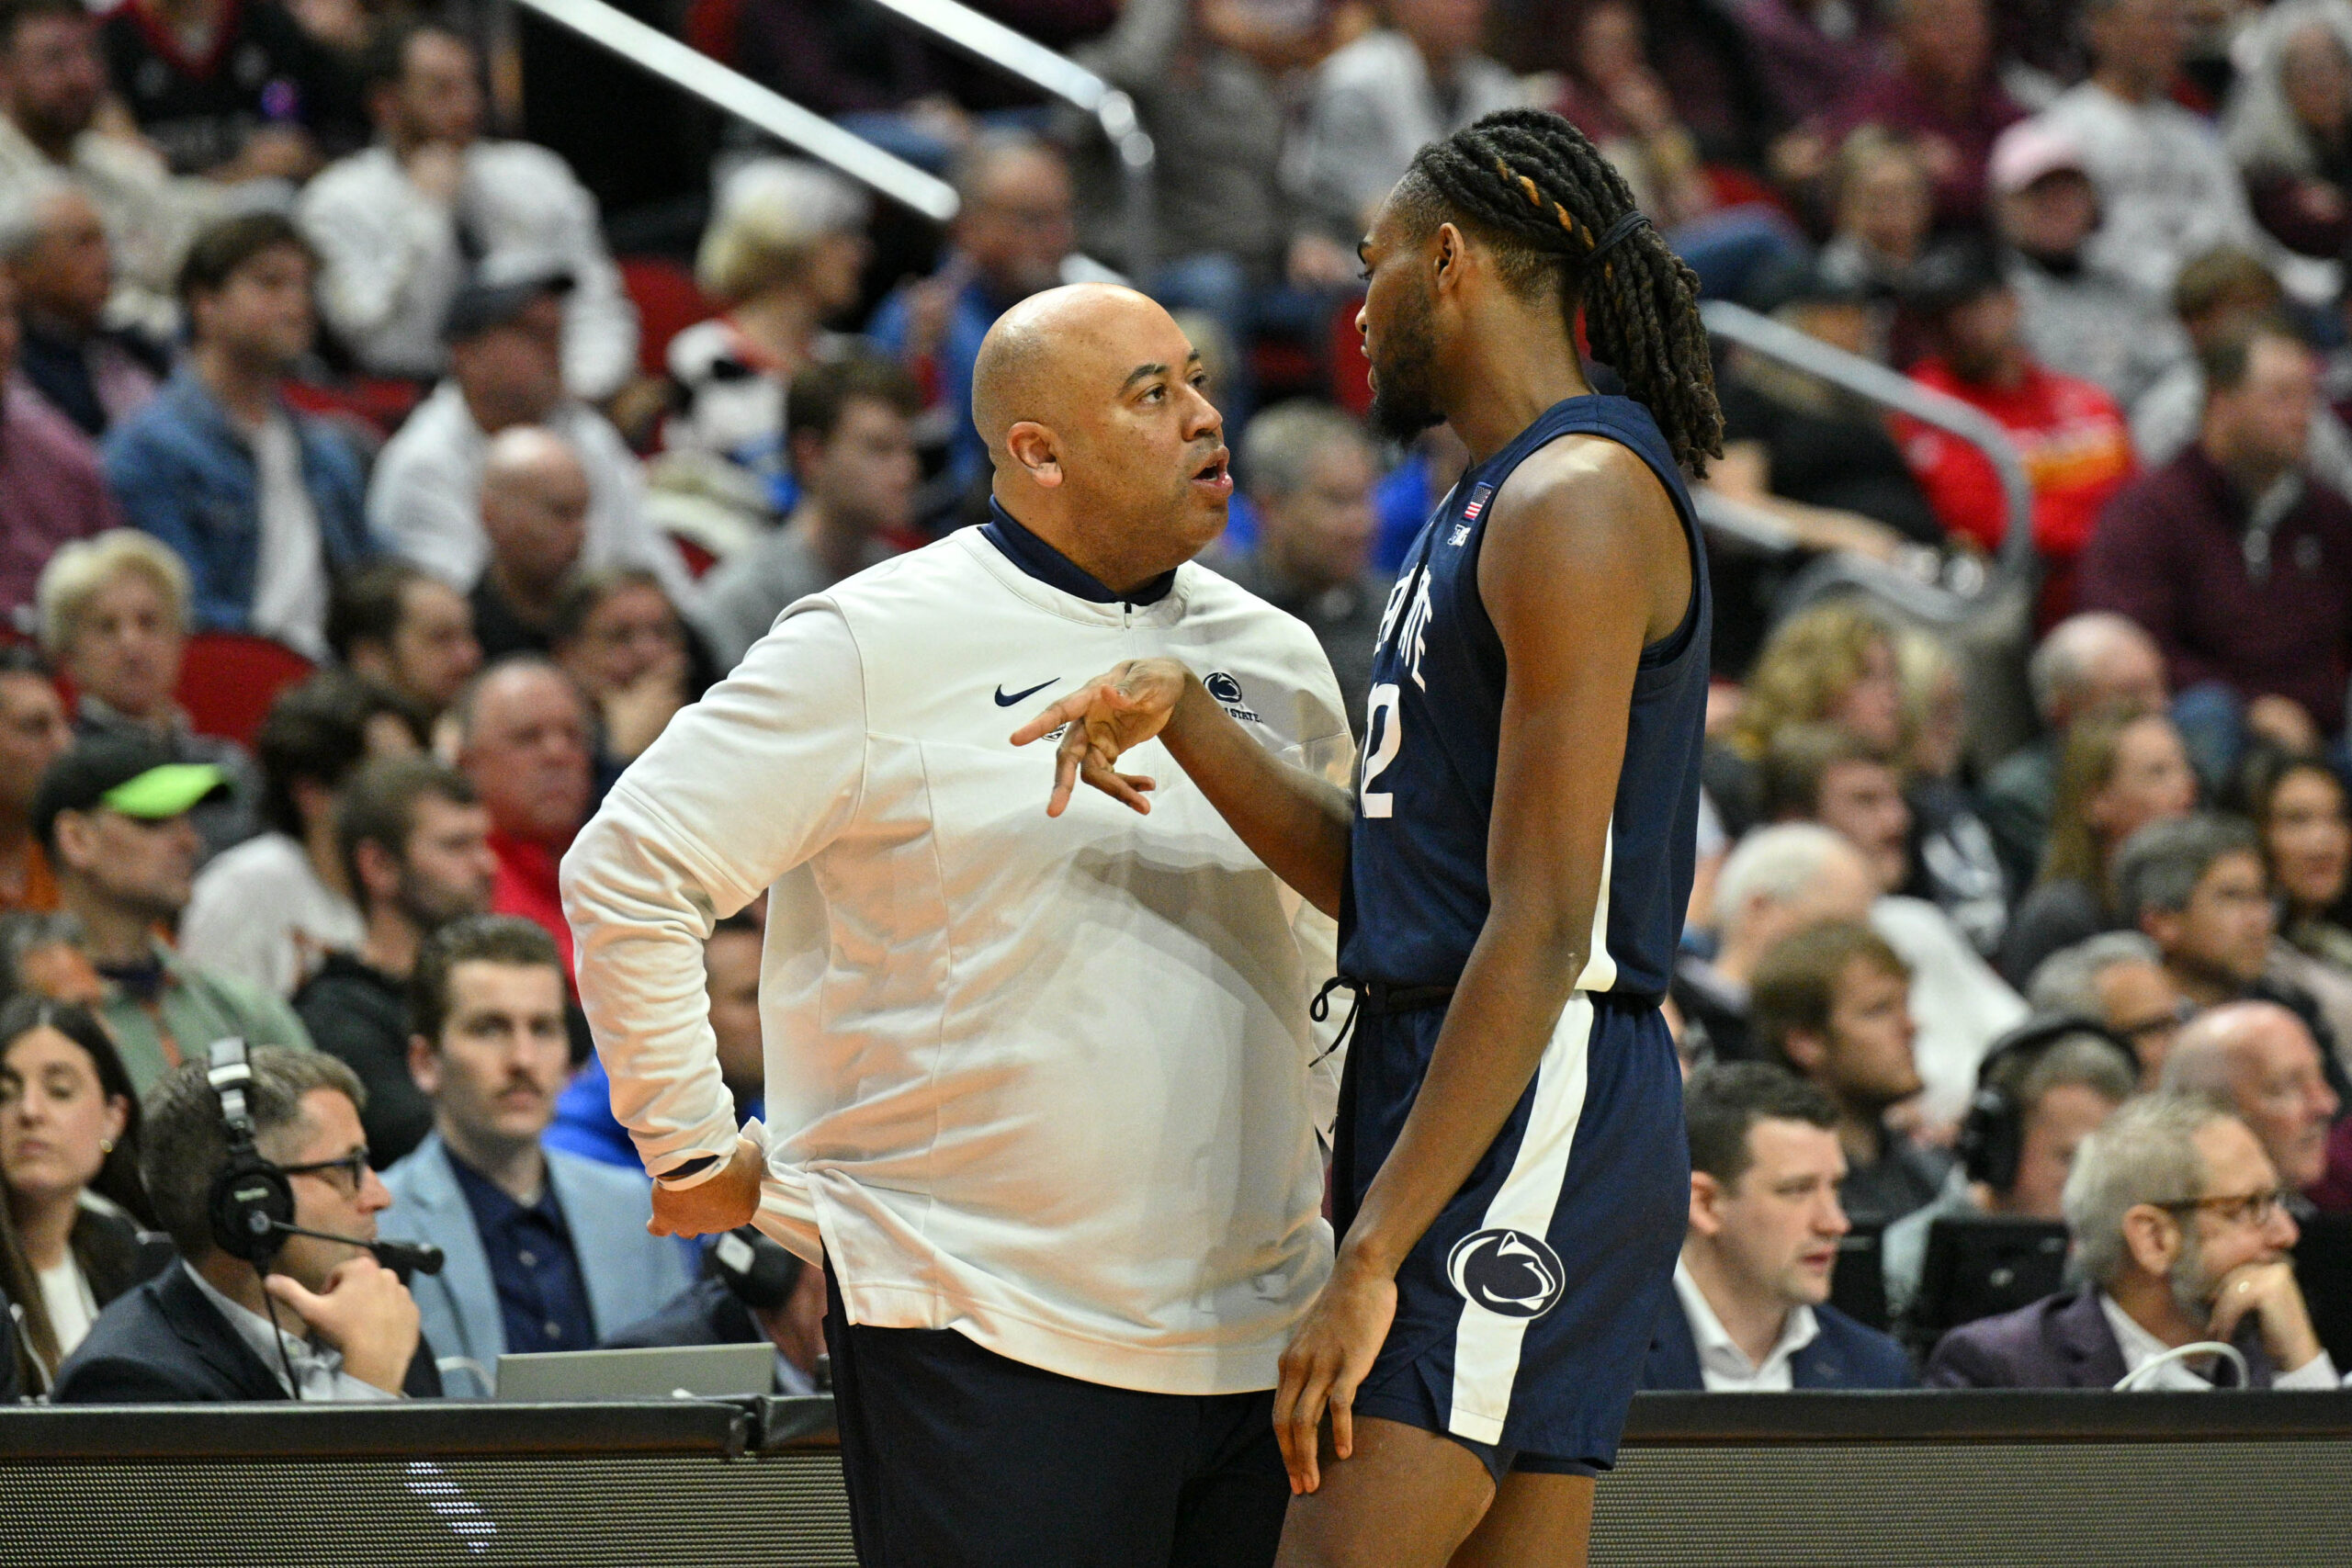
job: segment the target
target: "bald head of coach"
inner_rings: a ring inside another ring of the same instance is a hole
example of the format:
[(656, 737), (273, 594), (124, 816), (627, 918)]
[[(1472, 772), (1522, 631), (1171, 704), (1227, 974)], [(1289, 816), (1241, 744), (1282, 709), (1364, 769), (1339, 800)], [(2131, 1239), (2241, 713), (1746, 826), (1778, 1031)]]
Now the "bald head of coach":
[(973, 392), (975, 422), (991, 454), (995, 507), (1117, 595), (1141, 589), (1195, 556), (1224, 531), (1233, 487), (1221, 416), (1208, 399), (1201, 355), (1166, 310), (1140, 292), (1113, 285), (1083, 284), (1049, 289), (1012, 307), (989, 331), (977, 359)]

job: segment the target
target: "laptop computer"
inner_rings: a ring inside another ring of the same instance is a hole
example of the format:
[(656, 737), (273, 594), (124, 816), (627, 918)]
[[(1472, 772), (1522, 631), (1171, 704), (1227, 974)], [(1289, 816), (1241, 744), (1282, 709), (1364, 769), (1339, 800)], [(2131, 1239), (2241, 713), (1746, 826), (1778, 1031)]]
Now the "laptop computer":
[(2339, 1367), (2352, 1364), (2352, 1215), (2314, 1213), (2296, 1216), (2301, 1235), (2292, 1253), (2295, 1274), (2318, 1337)]
[(1883, 1264), (1883, 1224), (1874, 1221), (1858, 1224), (1840, 1239), (1831, 1279), (1830, 1304), (1870, 1327), (1883, 1331), (1888, 1329), (1890, 1317)]
[(496, 1367), (496, 1399), (512, 1402), (550, 1403), (770, 1394), (774, 1391), (775, 1350), (763, 1340), (755, 1343), (501, 1355)]
[(1923, 1345), (1954, 1326), (2022, 1307), (2062, 1289), (2070, 1240), (2064, 1223), (1978, 1214), (1939, 1216), (1930, 1226), (1920, 1288), (1914, 1305), (1911, 1327)]

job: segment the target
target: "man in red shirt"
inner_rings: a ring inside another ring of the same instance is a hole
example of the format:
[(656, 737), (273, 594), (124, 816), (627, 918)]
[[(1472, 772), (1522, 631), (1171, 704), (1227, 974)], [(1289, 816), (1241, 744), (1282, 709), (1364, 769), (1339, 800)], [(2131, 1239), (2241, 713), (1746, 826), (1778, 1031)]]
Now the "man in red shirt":
[[(2135, 465), (2126, 418), (2111, 397), (2096, 384), (2036, 364), (2024, 344), (2019, 304), (1988, 247), (1972, 242), (1933, 253), (1918, 265), (1908, 302), (1923, 321), (1935, 351), (1911, 368), (1913, 380), (1974, 406), (2003, 426), (2017, 445), (2033, 491), (2033, 536), (2046, 566), (2040, 622), (2046, 627), (2073, 610), (2075, 564), (2105, 502), (2133, 476)], [(2006, 525), (2005, 499), (1994, 466), (1976, 447), (1934, 428), (1898, 416), (1894, 433), (1916, 476), (1950, 534), (1988, 551), (1997, 551)]]
[(568, 979), (573, 974), (571, 932), (561, 908), (557, 878), (560, 857), (586, 818), (591, 805), (593, 742), (590, 716), (584, 699), (571, 681), (544, 658), (524, 654), (492, 664), (458, 701), (459, 762), (491, 817), (489, 843), (499, 863), (491, 903), (493, 912), (521, 916), (547, 929), (557, 943)]

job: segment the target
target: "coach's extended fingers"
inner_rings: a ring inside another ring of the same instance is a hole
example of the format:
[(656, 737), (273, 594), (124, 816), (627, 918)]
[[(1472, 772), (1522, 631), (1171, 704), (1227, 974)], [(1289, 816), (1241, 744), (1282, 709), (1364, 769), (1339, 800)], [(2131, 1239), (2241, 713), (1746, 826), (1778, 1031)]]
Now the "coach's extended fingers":
[[(1071, 796), (1082, 765), (1082, 742), (1075, 749), (1068, 738), (1057, 748), (1055, 780), (1046, 808), (1048, 818), (1057, 818), (1066, 808)], [(1077, 727), (1071, 726), (1071, 735), (1077, 735)]]
[(1101, 721), (1107, 711), (1134, 705), (1125, 686), (1137, 662), (1129, 660), (1083, 682), (1067, 695), (1047, 705), (1012, 733), (1012, 744), (1025, 746), (1067, 726), (1073, 734), (1091, 720)]
[(1155, 787), (1154, 781), (1147, 777), (1121, 773), (1100, 760), (1099, 756), (1090, 759), (1080, 770), (1080, 778), (1087, 784), (1127, 806), (1139, 814), (1148, 815), (1152, 807), (1144, 794)]
[(1014, 731), (1011, 737), (1011, 743), (1016, 746), (1025, 746), (1044, 738), (1067, 725), (1074, 728), (1089, 709), (1096, 682), (1090, 682), (1079, 691), (1048, 705)]

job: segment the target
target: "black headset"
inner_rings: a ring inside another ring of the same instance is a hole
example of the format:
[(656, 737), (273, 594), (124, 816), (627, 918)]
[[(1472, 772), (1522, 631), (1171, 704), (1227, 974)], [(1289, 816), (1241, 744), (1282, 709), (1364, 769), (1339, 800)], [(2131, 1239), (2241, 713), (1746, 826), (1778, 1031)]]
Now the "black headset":
[(259, 1154), (249, 1097), (253, 1079), (247, 1047), (243, 1038), (232, 1037), (216, 1041), (209, 1048), (208, 1079), (215, 1094), (229, 1143), (229, 1158), (210, 1187), (208, 1208), (213, 1242), (226, 1254), (262, 1268), (277, 1254), (294, 1223), (295, 1202), (290, 1182), (280, 1168)]
[[(285, 1171), (259, 1153), (249, 1098), (253, 1078), (247, 1046), (240, 1036), (215, 1041), (208, 1049), (208, 1081), (213, 1089), (229, 1145), (229, 1158), (210, 1186), (207, 1203), (212, 1238), (219, 1249), (251, 1265), (258, 1280), (293, 1226), (295, 1199)], [(276, 1337), (288, 1393), (298, 1404), (304, 1397), (281, 1331)]]
[(2040, 1057), (2064, 1039), (2086, 1035), (2111, 1047), (2135, 1084), (2142, 1073), (2138, 1057), (2130, 1043), (2098, 1021), (2078, 1014), (2060, 1013), (2032, 1016), (1996, 1041), (1980, 1065), (1977, 1086), (1956, 1137), (1955, 1149), (1968, 1179), (2006, 1191), (2017, 1179), (2023, 1151), (2025, 1108), (2016, 1091)]
[(443, 1249), (424, 1244), (363, 1239), (308, 1229), (295, 1224), (295, 1200), (287, 1172), (258, 1152), (256, 1129), (248, 1098), (253, 1079), (248, 1050), (243, 1039), (231, 1036), (209, 1046), (208, 1079), (213, 1089), (230, 1145), (227, 1164), (213, 1180), (208, 1201), (211, 1236), (221, 1251), (262, 1269), (281, 1250), (286, 1236), (299, 1235), (364, 1247), (407, 1282), (413, 1273), (438, 1274), (444, 1263)]

